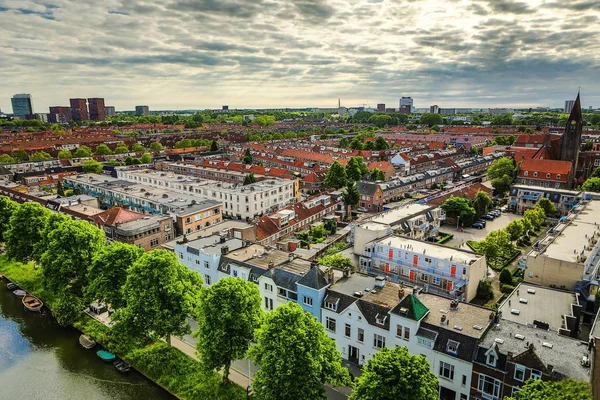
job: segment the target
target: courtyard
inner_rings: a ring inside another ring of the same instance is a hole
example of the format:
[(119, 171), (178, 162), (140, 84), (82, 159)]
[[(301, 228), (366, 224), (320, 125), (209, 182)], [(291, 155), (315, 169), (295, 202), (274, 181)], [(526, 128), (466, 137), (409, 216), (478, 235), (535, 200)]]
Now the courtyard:
[(506, 212), (499, 217), (491, 221), (487, 221), (486, 227), (479, 229), (465, 226), (464, 231), (457, 230), (456, 226), (446, 224), (440, 228), (441, 231), (453, 234), (454, 236), (451, 240), (445, 243), (445, 245), (469, 249), (466, 244), (467, 240), (478, 241), (485, 239), (489, 232), (505, 228), (508, 224), (514, 220), (520, 219), (523, 215), (514, 214)]

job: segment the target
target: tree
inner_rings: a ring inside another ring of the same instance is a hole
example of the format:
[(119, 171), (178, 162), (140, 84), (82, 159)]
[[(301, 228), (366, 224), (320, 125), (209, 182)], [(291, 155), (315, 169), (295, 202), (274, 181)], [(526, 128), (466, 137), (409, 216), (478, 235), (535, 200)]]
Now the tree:
[(133, 165), (133, 160), (134, 158), (130, 156), (127, 156), (125, 159), (125, 165), (130, 166), (128, 165)]
[(335, 254), (319, 258), (319, 264), (336, 268), (343, 270), (348, 269), (353, 269), (353, 264), (350, 259), (345, 257), (338, 253), (339, 254)]
[(349, 146), (350, 142), (348, 138), (346, 137), (342, 137), (339, 142), (338, 146), (341, 148), (347, 148)]
[(551, 215), (555, 214), (557, 210), (556, 209), (555, 204), (549, 199), (544, 197), (537, 201), (535, 208), (540, 208), (544, 211), (545, 215)]
[(529, 379), (522, 387), (520, 391), (513, 393), (513, 397), (507, 397), (506, 400), (546, 400), (550, 399), (557, 400), (592, 400), (593, 398), (589, 384), (585, 382), (576, 381), (572, 379), (565, 379), (558, 381), (546, 381)]
[(16, 162), (15, 158), (12, 157), (8, 154), (3, 154), (1, 155), (0, 156), (0, 164), (9, 164), (14, 163)]
[(129, 152), (129, 149), (126, 144), (121, 142), (122, 143), (117, 144), (117, 145), (114, 150), (114, 154), (124, 154)]
[(523, 226), (524, 233), (522, 234), (527, 235), (532, 229), (533, 231), (533, 226), (529, 220), (524, 218), (521, 218), (520, 221)]
[(522, 220), (513, 220), (505, 227), (505, 231), (509, 234), (510, 238), (511, 241), (515, 241), (522, 237), (525, 232), (524, 224), (523, 224)]
[(591, 177), (586, 180), (581, 187), (581, 190), (585, 191), (596, 192), (600, 192), (600, 178), (595, 177)]
[(348, 180), (354, 181), (358, 181), (362, 179), (362, 174), (359, 166), (356, 159), (353, 157), (348, 160), (348, 161), (345, 168)]
[(248, 350), (250, 341), (262, 318), (261, 297), (257, 286), (252, 282), (231, 277), (220, 280), (208, 289), (204, 289), (200, 297), (198, 312), (198, 330), (193, 334), (198, 340), (196, 347), (200, 359), (203, 365), (210, 369), (224, 370), (223, 379), (227, 382), (232, 361), (243, 358)]
[(513, 160), (507, 157), (503, 157), (495, 161), (489, 168), (486, 173), (489, 179), (492, 180), (503, 177), (503, 176), (508, 175), (512, 179), (514, 175), (516, 169), (514, 165)]
[(324, 179), (324, 184), (329, 187), (336, 189), (340, 189), (342, 187), (346, 185), (347, 180), (347, 176), (346, 171), (342, 165), (336, 160), (330, 167)]
[(9, 227), (4, 236), (7, 254), (11, 258), (23, 262), (30, 260), (33, 256), (34, 252), (34, 247), (41, 239), (42, 232), (46, 225), (48, 218), (51, 213), (49, 210), (34, 202), (27, 202), (18, 206), (13, 212), (9, 221)]
[(502, 284), (512, 285), (513, 283), (513, 278), (512, 274), (508, 268), (503, 268), (500, 273), (499, 279)]
[(454, 196), (449, 198), (442, 204), (441, 208), (445, 211), (447, 216), (454, 218), (459, 218), (463, 225), (470, 225), (473, 221), (476, 215), (476, 210), (470, 205), (468, 200), (461, 197), (456, 197)]
[(23, 149), (19, 149), (19, 150), (12, 152), (11, 156), (16, 159), (20, 161), (24, 161), (28, 159), (28, 155)]
[(56, 228), (47, 234), (48, 245), (40, 259), (40, 264), (43, 270), (45, 286), (54, 292), (65, 291), (79, 298), (83, 298), (84, 288), (87, 284), (87, 274), (88, 268), (92, 263), (93, 258), (103, 247), (105, 243), (105, 236), (103, 231), (84, 221), (77, 221), (69, 219), (59, 224)]
[(84, 145), (83, 145), (79, 147), (73, 154), (74, 157), (79, 158), (90, 157), (92, 154), (92, 152), (90, 148)]
[(371, 151), (375, 150), (375, 145), (373, 140), (369, 140), (365, 142), (364, 145), (363, 149), (366, 150)]
[(65, 149), (60, 151), (59, 150), (58, 157), (60, 159), (69, 159), (73, 157), (73, 156), (70, 150)]
[(161, 143), (159, 142), (152, 142), (149, 146), (149, 148), (150, 150), (155, 152), (162, 151), (163, 149), (163, 147)]
[(375, 149), (378, 150), (385, 150), (389, 149), (389, 145), (383, 137), (379, 136), (375, 139)]
[(326, 230), (324, 224), (318, 224), (320, 225), (310, 227), (310, 236), (311, 236), (315, 239), (319, 239), (327, 237), (326, 236)]
[(250, 174), (246, 174), (243, 181), (243, 185), (247, 185), (252, 184), (257, 182), (257, 181), (253, 173), (248, 173)]
[(253, 160), (251, 153), (249, 148), (246, 148), (244, 155), (242, 158), (242, 162), (245, 164), (252, 164)]
[(132, 146), (132, 151), (138, 153), (138, 152), (142, 152), (142, 153), (146, 151), (146, 149), (142, 144), (136, 143)]
[(477, 193), (473, 201), (473, 208), (475, 209), (477, 218), (481, 217), (483, 215), (487, 212), (489, 208), (492, 204), (492, 201), (486, 193), (480, 190)]
[(13, 214), (18, 208), (18, 204), (11, 200), (6, 196), (0, 196), (0, 242), (5, 242), (5, 235), (10, 226), (10, 219)]
[(103, 168), (103, 164), (94, 160), (85, 160), (84, 163), (83, 167), (85, 173), (92, 173), (99, 174), (102, 172)]
[(144, 153), (141, 158), (141, 160), (140, 160), (142, 164), (148, 164), (152, 163), (153, 159), (152, 155), (149, 153)]
[(370, 175), (372, 180), (376, 181), (380, 180), (381, 181), (385, 181), (386, 177), (384, 172), (375, 167), (371, 172)]
[(478, 252), (486, 256), (488, 264), (495, 262), (505, 254), (512, 254), (514, 247), (510, 239), (510, 235), (504, 230), (497, 230), (489, 233), (486, 238), (478, 243)]
[(122, 290), (126, 282), (128, 268), (132, 266), (144, 253), (143, 249), (136, 246), (119, 242), (111, 242), (109, 246), (103, 247), (95, 256), (87, 272), (89, 284), (86, 288), (85, 293), (87, 299), (91, 300), (99, 300), (107, 304), (110, 304), (113, 309), (118, 309), (125, 306)]
[(211, 144), (210, 150), (211, 152), (215, 152), (219, 150), (217, 141), (213, 140)]
[(63, 127), (57, 124), (52, 124), (50, 127), (50, 129), (54, 132), (52, 133), (58, 134), (60, 135), (65, 133), (65, 131)]
[(362, 150), (364, 149), (364, 145), (363, 143), (358, 137), (354, 137), (351, 142), (350, 141), (349, 147), (354, 150)]
[(105, 144), (101, 144), (96, 147), (95, 155), (108, 155), (112, 154), (112, 152), (109, 147)]
[(525, 219), (529, 221), (533, 227), (533, 228), (538, 229), (543, 223), (545, 219), (545, 215), (544, 211), (540, 208), (536, 209), (534, 209), (526, 210), (523, 216), (523, 219)]
[(436, 132), (436, 133), (440, 131), (442, 129), (439, 127), (440, 126), (436, 124), (436, 125), (431, 126), (431, 130), (434, 132)]
[(188, 315), (192, 314), (200, 293), (202, 282), (201, 276), (197, 273), (190, 270), (178, 262), (177, 257), (174, 253), (160, 249), (148, 252), (142, 255), (128, 270), (126, 282), (123, 288), (123, 296), (126, 306), (114, 313), (115, 329), (123, 332), (133, 337), (145, 337), (151, 334), (166, 338), (170, 347), (171, 335), (182, 336), (190, 332), (187, 320)]
[(60, 226), (64, 223), (66, 223), (72, 219), (68, 216), (60, 213), (50, 213), (47, 219), (44, 227), (41, 232), (40, 239), (35, 243), (32, 256), (33, 260), (40, 264), (42, 255), (48, 250), (50, 243), (49, 235)]
[(426, 113), (422, 114), (419, 120), (420, 124), (432, 126), (435, 125), (443, 124), (443, 117), (439, 114), (429, 113)]
[(49, 153), (41, 151), (42, 152), (37, 152), (31, 155), (29, 159), (31, 160), (29, 161), (48, 161), (52, 159), (51, 155)]
[(509, 175), (504, 175), (504, 176), (497, 178), (493, 179), (491, 182), (492, 186), (496, 192), (500, 193), (502, 194), (507, 192), (510, 188), (512, 184), (512, 179)]
[(290, 302), (279, 307), (267, 314), (262, 324), (255, 332), (256, 345), (248, 350), (256, 365), (262, 366), (256, 374), (253, 386), (257, 400), (273, 400), (284, 399), (288, 400), (325, 399), (324, 382), (337, 386), (349, 383), (349, 373), (341, 364), (341, 356), (335, 346), (335, 342), (327, 336), (322, 325), (310, 314), (303, 311), (300, 305)]
[(375, 355), (363, 368), (361, 376), (354, 383), (354, 388), (349, 400), (428, 400), (437, 398), (439, 382), (437, 377), (430, 370), (430, 366), (425, 357), (410, 354), (406, 346), (397, 346), (392, 349), (385, 347), (379, 351)]
[(360, 194), (357, 188), (355, 183), (351, 181), (348, 181), (343, 194), (342, 195), (342, 199), (348, 210), (347, 212), (350, 219), (351, 213), (351, 208), (357, 206), (360, 200)]

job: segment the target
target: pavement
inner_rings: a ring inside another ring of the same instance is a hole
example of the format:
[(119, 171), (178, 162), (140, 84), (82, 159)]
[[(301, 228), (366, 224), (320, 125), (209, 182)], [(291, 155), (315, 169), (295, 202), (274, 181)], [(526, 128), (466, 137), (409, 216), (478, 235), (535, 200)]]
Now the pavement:
[(473, 228), (465, 226), (464, 231), (457, 230), (455, 225), (444, 225), (440, 230), (454, 235), (453, 239), (446, 243), (446, 245), (454, 246), (461, 248), (468, 249), (466, 243), (468, 240), (477, 241), (483, 240), (491, 231), (502, 229), (514, 220), (522, 218), (522, 216), (510, 213), (503, 213), (501, 216), (493, 220), (487, 222), (486, 226), (482, 229)]

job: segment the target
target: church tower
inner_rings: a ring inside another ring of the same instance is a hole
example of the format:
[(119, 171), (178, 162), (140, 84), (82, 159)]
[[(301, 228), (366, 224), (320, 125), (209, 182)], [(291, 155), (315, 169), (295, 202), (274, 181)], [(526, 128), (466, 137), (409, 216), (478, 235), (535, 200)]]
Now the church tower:
[(576, 176), (580, 147), (582, 132), (583, 122), (579, 92), (566, 125), (565, 130), (560, 139), (560, 160), (571, 161), (573, 166), (572, 168), (573, 176)]

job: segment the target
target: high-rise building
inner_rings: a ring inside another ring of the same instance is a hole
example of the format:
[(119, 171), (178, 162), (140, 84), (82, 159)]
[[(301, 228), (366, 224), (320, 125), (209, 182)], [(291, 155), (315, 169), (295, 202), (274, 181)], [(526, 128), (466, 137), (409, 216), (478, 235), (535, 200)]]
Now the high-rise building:
[(48, 121), (52, 123), (68, 123), (71, 119), (71, 110), (69, 107), (61, 106), (54, 106), (49, 108), (49, 112)]
[(565, 102), (564, 109), (564, 113), (571, 113), (572, 110), (574, 106), (575, 102), (575, 100), (566, 100)]
[(222, 107), (222, 111), (227, 111), (229, 110), (229, 106), (227, 105), (223, 105)]
[(384, 103), (381, 103), (377, 104), (377, 111), (380, 112), (385, 112), (386, 110), (385, 105)]
[(563, 134), (560, 139), (560, 160), (572, 162), (573, 168), (571, 169), (575, 172), (577, 171), (577, 167), (583, 126), (583, 120), (579, 92), (571, 110), (570, 115)]
[(103, 121), (106, 119), (105, 110), (105, 102), (103, 98), (88, 98), (89, 116), (91, 120), (96, 121)]
[(434, 106), (430, 106), (430, 113), (438, 114), (439, 112), (439, 106), (437, 105), (432, 105)]
[(72, 120), (77, 121), (88, 121), (89, 117), (86, 99), (78, 98), (70, 99), (71, 111), (71, 116)]
[(149, 115), (149, 107), (145, 105), (141, 106), (136, 106), (135, 108), (135, 112), (136, 116), (145, 116)]
[(13, 114), (17, 117), (24, 118), (32, 118), (33, 112), (32, 98), (30, 94), (15, 94), (11, 100), (13, 110)]
[(116, 115), (116, 111), (114, 106), (105, 106), (105, 113), (106, 117), (113, 117)]
[(400, 108), (402, 111), (403, 106), (407, 106), (410, 107), (410, 110), (412, 113), (414, 105), (413, 104), (413, 99), (410, 97), (401, 97), (400, 102)]

